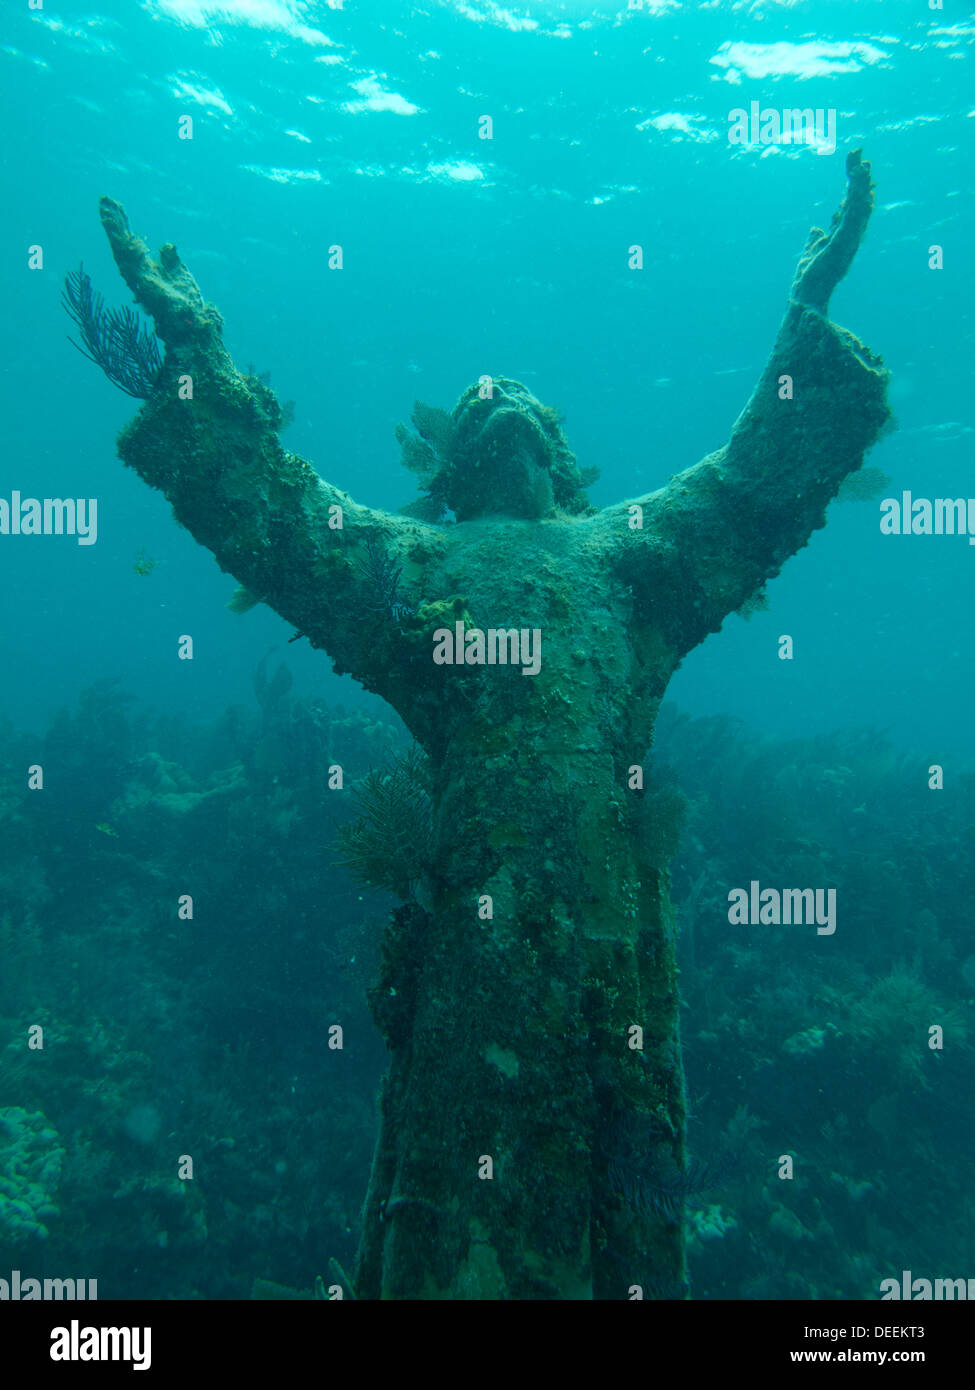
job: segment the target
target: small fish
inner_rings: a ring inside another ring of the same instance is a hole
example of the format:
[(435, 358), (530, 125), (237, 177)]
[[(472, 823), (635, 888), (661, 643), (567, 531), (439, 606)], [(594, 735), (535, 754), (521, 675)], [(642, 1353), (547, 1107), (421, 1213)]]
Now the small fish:
[(95, 828), (102, 833), (113, 838), (118, 838), (118, 832), (107, 823), (98, 823)]
[(133, 569), (137, 574), (146, 575), (152, 572), (158, 563), (151, 557), (147, 555), (143, 549), (140, 549), (133, 565)]

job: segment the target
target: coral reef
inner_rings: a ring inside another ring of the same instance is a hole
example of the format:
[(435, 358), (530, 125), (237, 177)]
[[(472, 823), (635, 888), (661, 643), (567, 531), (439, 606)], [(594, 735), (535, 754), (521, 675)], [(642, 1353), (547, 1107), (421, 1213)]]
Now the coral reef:
[(0, 1246), (18, 1247), (36, 1240), (48, 1240), (48, 1224), (58, 1217), (57, 1198), (64, 1152), (59, 1143), (58, 1135), (41, 1112), (32, 1112), (16, 1106), (0, 1109)]
[[(330, 764), (339, 760), (354, 784), (406, 743), (402, 729), (367, 714), (328, 707), (312, 696), (294, 698), (271, 668), (254, 679), (265, 703), (230, 710), (212, 726), (141, 711), (108, 682), (86, 692), (77, 709), (57, 717), (42, 746), (64, 774), (41, 804), (11, 772), (37, 754), (38, 738), (0, 727), (2, 871), (9, 919), (0, 996), (0, 1104), (18, 1117), (17, 1151), (29, 1167), (8, 1178), (6, 1130), (0, 1140), (3, 1196), (29, 1205), (49, 1239), (32, 1243), (32, 1274), (84, 1267), (98, 1278), (101, 1297), (247, 1298), (254, 1277), (311, 1284), (327, 1251), (352, 1264), (357, 1215), (374, 1135), (373, 1096), (379, 1081), (382, 1046), (368, 1015), (366, 992), (378, 969), (377, 941), (387, 901), (366, 903), (331, 852), (337, 829), (353, 815), (351, 796), (337, 790), (322, 801)], [(57, 1221), (26, 1190), (23, 1172), (40, 1185), (46, 1152), (63, 1150)], [(188, 884), (194, 895), (194, 920), (179, 918), (172, 884)], [(347, 1051), (329, 1052), (328, 1026), (346, 1028)], [(179, 1182), (176, 1161), (185, 1152), (195, 1158), (194, 1180)], [(43, 1026), (44, 1050), (29, 1050), (28, 1027)], [(333, 1081), (322, 1096), (322, 1057), (334, 1059)]]
[[(975, 814), (975, 773), (961, 774), (950, 801), (931, 794), (917, 770), (927, 761), (894, 751), (873, 729), (787, 741), (761, 736), (729, 718), (689, 719), (665, 703), (658, 718), (654, 760), (678, 768), (687, 803), (687, 831), (671, 867), (680, 922), (685, 1065), (695, 1112), (692, 1151), (706, 1154), (724, 1132), (738, 1164), (711, 1198), (738, 1221), (720, 1240), (694, 1244), (690, 1267), (695, 1298), (878, 1298), (880, 1278), (907, 1265), (964, 1266), (972, 1236), (967, 1174), (968, 1097), (975, 1086), (975, 1053), (966, 1021), (965, 928), (950, 904), (967, 901), (975, 889), (975, 855), (967, 828)], [(788, 883), (830, 882), (844, 907), (842, 950), (818, 952), (801, 933), (729, 928), (727, 891), (752, 877)], [(781, 1153), (795, 1156), (795, 1177), (783, 1182), (778, 1172)], [(943, 1049), (929, 1047), (931, 1026), (944, 1028)], [(935, 1152), (938, 1182), (929, 1180)]]

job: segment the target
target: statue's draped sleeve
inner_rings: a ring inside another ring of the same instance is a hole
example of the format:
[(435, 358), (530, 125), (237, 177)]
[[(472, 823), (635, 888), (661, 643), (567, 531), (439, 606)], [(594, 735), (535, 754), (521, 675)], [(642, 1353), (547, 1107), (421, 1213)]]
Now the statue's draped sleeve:
[(677, 660), (750, 599), (825, 522), (825, 510), (846, 476), (857, 469), (889, 418), (884, 365), (852, 334), (827, 318), (829, 295), (851, 264), (874, 202), (869, 166), (855, 152), (847, 158), (848, 192), (828, 231), (813, 229), (798, 267), (787, 310), (766, 367), (727, 444), (653, 494), (606, 510), (593, 523), (609, 548), (619, 575), (633, 590), (638, 621), (658, 631)]
[[(151, 316), (167, 352), (153, 392), (118, 439), (121, 458), (170, 500), (176, 517), (257, 600), (264, 601), (317, 646), (325, 648), (340, 670), (351, 672), (373, 688), (396, 675), (398, 631), (394, 602), (406, 598), (407, 555), (423, 524), (360, 505), (321, 478), (309, 463), (284, 449), (278, 439), (282, 412), (272, 391), (259, 378), (239, 374), (222, 341), (222, 319), (214, 307), (205, 303), (196, 282), (169, 244), (154, 261), (144, 243), (132, 234), (122, 207), (105, 197), (99, 209), (115, 260), (134, 297)], [(377, 661), (377, 633), (383, 628), (383, 677)]]

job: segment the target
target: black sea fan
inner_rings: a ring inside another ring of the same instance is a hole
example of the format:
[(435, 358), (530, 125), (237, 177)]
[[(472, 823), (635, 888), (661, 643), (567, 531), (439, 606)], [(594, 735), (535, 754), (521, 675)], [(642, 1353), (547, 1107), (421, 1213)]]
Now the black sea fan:
[(432, 833), (427, 764), (421, 751), (413, 745), (388, 773), (376, 770), (369, 773), (355, 792), (361, 818), (339, 830), (339, 843), (344, 864), (356, 878), (370, 886), (392, 892), (405, 902), (414, 901), (416, 887), (429, 866)]
[(69, 338), (71, 344), (102, 369), (110, 381), (135, 399), (147, 399), (154, 387), (163, 362), (154, 332), (132, 308), (106, 309), (102, 296), (93, 290), (92, 281), (81, 264), (77, 272), (69, 272), (65, 277), (62, 304), (80, 330), (81, 344)]
[(414, 612), (400, 587), (401, 566), (396, 566), (372, 536), (365, 541), (366, 556), (359, 563), (358, 568), (370, 591), (365, 604), (374, 612), (390, 617), (398, 624)]
[(726, 1148), (705, 1159), (694, 1159), (680, 1165), (674, 1160), (665, 1141), (669, 1131), (654, 1116), (639, 1113), (632, 1109), (616, 1108), (607, 1117), (600, 1136), (600, 1147), (606, 1160), (610, 1186), (628, 1207), (646, 1214), (653, 1214), (675, 1223), (681, 1221), (686, 1201), (725, 1183), (737, 1166), (736, 1154)]

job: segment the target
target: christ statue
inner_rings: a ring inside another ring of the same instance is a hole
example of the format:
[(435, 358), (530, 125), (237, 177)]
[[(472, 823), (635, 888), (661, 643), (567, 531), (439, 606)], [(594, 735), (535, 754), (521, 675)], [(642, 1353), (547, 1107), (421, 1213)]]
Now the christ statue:
[(166, 350), (146, 401), (118, 438), (120, 458), (169, 499), (177, 519), (244, 588), (399, 714), (428, 759), (433, 846), (416, 872), (423, 885), (388, 925), (373, 1008), (391, 1054), (353, 1284), (358, 1299), (566, 1299), (685, 1298), (687, 1289), (682, 1209), (687, 1177), (675, 915), (669, 903), (667, 867), (640, 807), (655, 718), (670, 678), (687, 654), (751, 600), (825, 521), (826, 508), (888, 421), (885, 368), (871, 350), (827, 317), (831, 293), (850, 267), (874, 205), (870, 168), (857, 150), (847, 157), (847, 193), (829, 228), (810, 232), (767, 365), (724, 445), (653, 493), (596, 510), (555, 412), (507, 377), (482, 377), (449, 412), (419, 406), (400, 444), (426, 486), (422, 505), (397, 514), (359, 504), (281, 444), (282, 409), (267, 384), (237, 370), (222, 341), (222, 321), (169, 243), (154, 260), (117, 203), (103, 198), (100, 213), (119, 270)]

